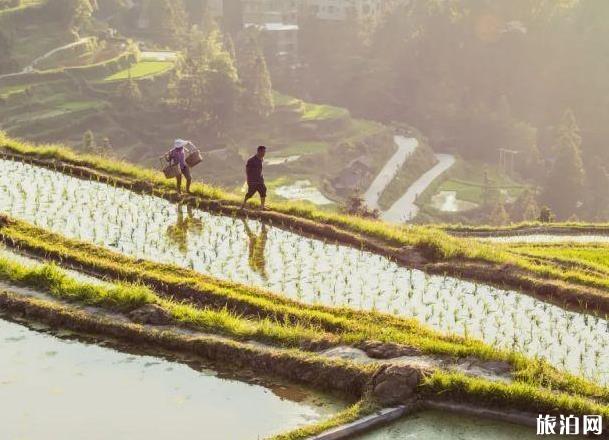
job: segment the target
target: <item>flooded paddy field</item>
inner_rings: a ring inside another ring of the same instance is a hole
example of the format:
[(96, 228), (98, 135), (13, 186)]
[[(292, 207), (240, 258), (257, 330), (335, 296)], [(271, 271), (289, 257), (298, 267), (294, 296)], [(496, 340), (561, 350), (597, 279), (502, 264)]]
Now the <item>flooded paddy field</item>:
[[(425, 411), (410, 415), (388, 426), (357, 437), (357, 440), (417, 440), (422, 439), (445, 440), (485, 440), (489, 439), (498, 440), (533, 440), (538, 438), (535, 427), (528, 427), (486, 419), (479, 419), (467, 416), (463, 416), (436, 411)], [(570, 436), (568, 437), (579, 440), (586, 437)], [(559, 436), (547, 436), (551, 439)]]
[(52, 333), (43, 327), (27, 327), (19, 323), (7, 321), (0, 315), (0, 400), (2, 407), (1, 437), (9, 439), (85, 439), (148, 440), (173, 438), (240, 439), (260, 439), (324, 419), (343, 409), (343, 404), (329, 397), (298, 386), (217, 369), (198, 360), (178, 361), (112, 348), (113, 344), (102, 341), (86, 341), (66, 332)]
[(85, 181), (42, 168), (0, 159), (0, 211), (71, 238), (86, 240), (134, 257), (173, 264), (217, 277), (268, 289), (306, 303), (374, 310), (417, 319), (439, 330), (479, 338), (493, 345), (545, 358), (556, 366), (604, 383), (609, 382), (609, 322), (604, 318), (570, 312), (520, 293), (443, 276), (431, 276), (420, 271), (401, 267), (387, 258), (353, 248), (306, 237), (258, 222), (217, 215), (171, 203), (166, 200), (91, 181)]
[(479, 240), (500, 243), (530, 243), (532, 244), (539, 243), (609, 243), (609, 235), (592, 235), (584, 234), (580, 235), (566, 234), (532, 234), (530, 235), (511, 235), (492, 237), (480, 237)]

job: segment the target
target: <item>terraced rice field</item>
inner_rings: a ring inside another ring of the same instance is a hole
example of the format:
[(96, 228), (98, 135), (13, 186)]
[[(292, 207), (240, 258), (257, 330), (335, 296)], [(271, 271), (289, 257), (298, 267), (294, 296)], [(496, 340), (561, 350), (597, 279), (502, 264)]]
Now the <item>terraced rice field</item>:
[(532, 235), (516, 235), (492, 237), (481, 237), (480, 240), (499, 243), (570, 243), (609, 243), (609, 236), (605, 235), (566, 235), (534, 234)]
[(142, 61), (128, 68), (118, 72), (103, 79), (103, 81), (109, 82), (116, 81), (125, 80), (129, 78), (136, 79), (157, 75), (165, 72), (171, 69), (174, 65), (174, 63), (170, 61)]
[[(28, 268), (36, 268), (45, 264), (41, 261), (15, 252), (7, 248), (0, 244), (0, 260), (7, 260), (16, 262)], [(62, 269), (70, 276), (79, 281), (96, 284), (106, 284), (105, 282), (97, 278), (75, 271), (63, 268)], [(0, 279), (0, 285), (2, 282)]]
[(0, 319), (0, 395), (4, 403), (11, 402), (2, 406), (2, 437), (10, 439), (26, 438), (51, 439), (67, 438), (108, 439), (137, 439), (198, 438), (205, 432), (205, 438), (216, 439), (226, 438), (237, 439), (263, 438), (326, 418), (340, 410), (343, 406), (302, 388), (278, 382), (247, 383), (249, 379), (236, 377), (228, 372), (219, 372), (193, 360), (187, 364), (144, 355), (138, 355), (107, 348), (102, 340), (96, 345), (77, 341), (68, 331), (61, 334), (71, 339), (61, 339), (42, 328), (37, 330)]
[(555, 365), (604, 383), (609, 382), (609, 323), (606, 319), (570, 312), (519, 293), (476, 284), (448, 277), (430, 276), (420, 271), (404, 268), (383, 257), (351, 248), (304, 237), (256, 222), (221, 216), (173, 205), (165, 200), (90, 181), (85, 181), (26, 164), (2, 160), (0, 164), (0, 210), (68, 237), (90, 241), (135, 257), (175, 264), (218, 277), (265, 288), (304, 302), (380, 311), (417, 319), (439, 330), (472, 336), (498, 346), (545, 358)]
[[(517, 438), (521, 440), (533, 440), (537, 438), (533, 429), (508, 423), (447, 414), (439, 411), (427, 411), (408, 416), (397, 422), (385, 428), (380, 429), (374, 432), (357, 437), (360, 440), (395, 440), (418, 439), (451, 440), (512, 440)], [(572, 439), (580, 439), (584, 437), (571, 436)]]

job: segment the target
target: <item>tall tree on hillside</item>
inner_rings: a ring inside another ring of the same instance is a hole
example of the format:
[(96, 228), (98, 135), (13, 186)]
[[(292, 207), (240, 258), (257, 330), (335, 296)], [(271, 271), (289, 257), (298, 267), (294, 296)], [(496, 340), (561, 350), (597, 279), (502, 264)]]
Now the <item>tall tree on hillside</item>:
[(91, 130), (87, 130), (83, 135), (83, 147), (85, 151), (92, 151), (95, 147), (96, 146), (95, 139), (93, 132)]
[(61, 22), (71, 29), (77, 30), (86, 24), (87, 24), (91, 17), (93, 10), (93, 3), (89, 0), (50, 0), (47, 4), (47, 10), (50, 18), (53, 18)]
[(561, 123), (557, 129), (557, 143), (559, 148), (566, 145), (573, 145), (579, 150), (581, 150), (582, 139), (581, 132), (574, 113), (572, 109), (568, 108), (563, 115)]
[(128, 79), (122, 82), (117, 88), (116, 94), (118, 99), (128, 107), (131, 109), (137, 108), (142, 102), (143, 96), (138, 84), (131, 76), (131, 71), (129, 71), (129, 75)]
[(600, 221), (609, 219), (609, 176), (599, 157), (595, 159), (587, 169), (586, 177), (587, 195), (587, 212), (591, 220)]
[(544, 200), (556, 213), (559, 219), (566, 219), (575, 213), (583, 199), (584, 181), (585, 174), (581, 156), (581, 138), (576, 120), (572, 111), (567, 110), (558, 131), (557, 141), (558, 145), (556, 159), (548, 177), (544, 192)]
[(240, 45), (237, 54), (237, 64), (243, 90), (241, 101), (243, 110), (249, 114), (259, 117), (266, 117), (272, 113), (274, 106), (272, 94), (272, 86), (270, 76), (264, 56), (259, 43), (258, 36), (254, 30), (249, 30)]
[(252, 95), (255, 105), (254, 110), (257, 115), (263, 117), (267, 117), (274, 111), (274, 106), (271, 81), (266, 62), (263, 56), (259, 56), (256, 60), (254, 68)]
[(515, 201), (510, 211), (511, 217), (514, 221), (534, 221), (538, 218), (540, 210), (536, 200), (534, 191), (527, 187)]
[(234, 62), (230, 55), (224, 48), (220, 32), (217, 28), (205, 33), (199, 31), (191, 33), (183, 62), (175, 79), (172, 84), (172, 98), (173, 108), (180, 113), (187, 126), (193, 131), (202, 127), (213, 128), (218, 136), (224, 134), (231, 126), (234, 116), (238, 94), (238, 76)]
[(152, 31), (159, 35), (160, 39), (167, 43), (178, 46), (182, 46), (186, 40), (186, 36), (189, 30), (189, 24), (185, 10), (183, 0), (149, 0), (146, 4), (146, 8), (149, 20), (149, 26)]
[(510, 218), (508, 213), (505, 208), (504, 204), (500, 201), (498, 201), (492, 211), (489, 218), (491, 224), (495, 226), (504, 226), (510, 222)]
[(223, 41), (225, 50), (229, 53), (232, 59), (236, 62), (237, 57), (236, 52), (235, 44), (233, 39), (229, 33), (224, 33), (223, 36)]
[(236, 67), (234, 61), (229, 53), (224, 48), (220, 32), (216, 30), (210, 33), (207, 38), (207, 45), (209, 52), (207, 60), (207, 72), (204, 90), (204, 96), (209, 108), (210, 122), (216, 130), (218, 136), (220, 136), (228, 131), (232, 125), (234, 118), (238, 96), (238, 76)]
[(12, 55), (13, 51), (13, 44), (11, 40), (7, 35), (0, 31), (0, 74), (5, 73), (9, 73), (15, 71), (17, 67)]

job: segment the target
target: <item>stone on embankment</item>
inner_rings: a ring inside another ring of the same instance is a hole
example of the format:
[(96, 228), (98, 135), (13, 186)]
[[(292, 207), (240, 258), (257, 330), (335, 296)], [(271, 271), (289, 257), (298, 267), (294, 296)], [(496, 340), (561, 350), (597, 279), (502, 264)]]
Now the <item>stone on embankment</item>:
[(172, 317), (168, 312), (157, 305), (152, 304), (148, 304), (134, 310), (128, 314), (129, 318), (133, 321), (140, 324), (161, 325), (166, 325), (172, 323)]
[(346, 346), (337, 346), (321, 352), (320, 354), (327, 357), (332, 358), (346, 360), (359, 363), (370, 363), (374, 361), (362, 350), (357, 348)]
[(149, 193), (153, 192), (154, 188), (153, 184), (151, 182), (140, 180), (136, 180), (133, 184), (133, 185), (132, 189), (137, 192), (142, 192)]
[(414, 356), (421, 355), (421, 351), (418, 349), (392, 343), (387, 343), (376, 341), (366, 341), (358, 345), (358, 348), (362, 350), (370, 357), (374, 359), (391, 359), (406, 356)]
[(401, 404), (415, 397), (419, 385), (425, 376), (427, 370), (405, 365), (392, 365), (381, 368), (372, 379), (372, 396), (381, 406), (387, 406)]

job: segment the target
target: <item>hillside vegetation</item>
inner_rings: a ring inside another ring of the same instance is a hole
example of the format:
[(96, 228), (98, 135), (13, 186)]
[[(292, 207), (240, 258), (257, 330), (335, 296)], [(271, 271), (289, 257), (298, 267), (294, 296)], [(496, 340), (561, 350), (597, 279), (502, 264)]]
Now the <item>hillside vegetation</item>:
[[(3, 18), (13, 26), (0, 42), (11, 62), (0, 68), (0, 128), (11, 135), (38, 142), (62, 142), (81, 150), (120, 157), (154, 167), (176, 137), (192, 139), (201, 150), (216, 152), (194, 171), (196, 175), (229, 188), (240, 187), (243, 182), (243, 162), (259, 144), (269, 145), (269, 153), (278, 163), (267, 170), (268, 179), (287, 186), (304, 180), (339, 204), (358, 188), (365, 188), (394, 150), (389, 128), (374, 122), (352, 118), (349, 111), (343, 108), (306, 102), (274, 91), (257, 35), (254, 31), (234, 44), (212, 23), (174, 39), (168, 35), (183, 14), (177, 5), (168, 16), (156, 15), (163, 7), (160, 2), (151, 2), (148, 12), (156, 33), (142, 34), (127, 9), (100, 2), (99, 10), (86, 9), (81, 0), (48, 0), (21, 4), (18, 11), (2, 10)], [(367, 172), (350, 191), (335, 188), (334, 180), (350, 173), (349, 164), (366, 157)], [(60, 5), (73, 12), (67, 16), (46, 10)], [(12, 21), (25, 24), (25, 29)]]

